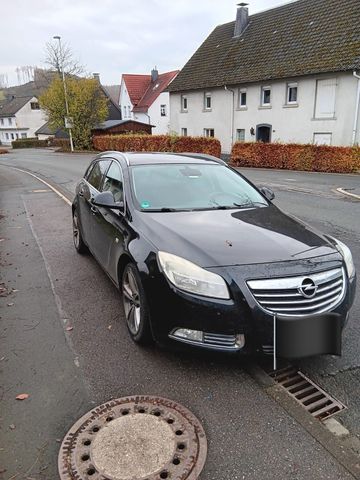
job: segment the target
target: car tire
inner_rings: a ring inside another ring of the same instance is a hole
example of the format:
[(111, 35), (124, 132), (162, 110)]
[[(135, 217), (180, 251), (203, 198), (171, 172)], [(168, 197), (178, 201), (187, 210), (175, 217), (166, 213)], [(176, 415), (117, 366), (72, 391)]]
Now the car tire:
[(74, 209), (73, 214), (73, 238), (74, 244), (76, 251), (80, 254), (87, 254), (88, 252), (88, 248), (84, 242), (83, 239), (81, 232), (78, 214), (76, 209)]
[(145, 293), (138, 270), (134, 263), (128, 263), (124, 269), (121, 280), (121, 289), (125, 316), (127, 327), (132, 340), (137, 343), (143, 345), (150, 345), (153, 341), (150, 325), (150, 316)]

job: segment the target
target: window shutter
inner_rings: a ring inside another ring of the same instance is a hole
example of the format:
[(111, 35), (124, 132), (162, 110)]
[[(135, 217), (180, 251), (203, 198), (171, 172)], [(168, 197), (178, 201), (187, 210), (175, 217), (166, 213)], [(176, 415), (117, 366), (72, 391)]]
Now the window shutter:
[(315, 112), (315, 118), (330, 118), (335, 116), (336, 87), (337, 84), (336, 79), (328, 79), (324, 80), (317, 80), (317, 90)]

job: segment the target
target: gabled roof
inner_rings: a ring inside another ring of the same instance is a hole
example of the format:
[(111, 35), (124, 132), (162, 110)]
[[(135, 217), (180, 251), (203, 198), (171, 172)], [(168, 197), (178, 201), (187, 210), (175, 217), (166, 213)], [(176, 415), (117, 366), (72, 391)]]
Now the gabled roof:
[(239, 84), (312, 74), (345, 71), (360, 68), (360, 0), (297, 0), (297, 1), (250, 16), (248, 26), (240, 37), (233, 38), (235, 22), (226, 23), (217, 27), (204, 42), (187, 63), (167, 90), (171, 92)]
[(168, 72), (158, 75), (157, 79), (153, 82), (151, 75), (124, 74), (123, 77), (124, 81), (134, 108), (133, 109), (134, 112), (146, 112), (148, 109), (162, 92), (167, 88), (179, 72), (178, 69), (174, 71)]
[(9, 117), (13, 116), (33, 98), (33, 96), (24, 96), (22, 97), (9, 97), (5, 99), (0, 101), (0, 117)]
[(120, 85), (103, 85), (103, 87), (106, 91), (109, 97), (118, 105), (119, 105), (120, 89)]
[[(112, 128), (116, 126), (123, 125), (129, 123), (133, 123), (146, 126), (147, 127), (149, 127), (148, 123), (140, 122), (135, 120), (129, 119), (125, 119), (127, 120), (107, 120), (104, 122), (96, 126), (95, 129), (100, 130), (106, 130)], [(154, 125), (150, 125), (152, 127), (154, 127)]]
[(123, 74), (122, 77), (126, 86), (132, 105), (137, 105), (143, 95), (148, 87), (151, 80), (151, 75), (131, 74)]

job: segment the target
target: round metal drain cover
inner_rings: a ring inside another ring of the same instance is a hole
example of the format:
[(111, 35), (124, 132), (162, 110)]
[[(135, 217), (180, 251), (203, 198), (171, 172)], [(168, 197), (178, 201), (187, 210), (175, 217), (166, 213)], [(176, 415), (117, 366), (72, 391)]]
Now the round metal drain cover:
[(163, 479), (196, 480), (200, 474), (205, 463), (207, 452), (206, 436), (202, 426), (195, 416), (187, 409), (181, 405), (165, 398), (149, 396), (138, 396), (116, 399), (97, 407), (79, 419), (66, 435), (60, 449), (58, 463), (61, 480), (159, 480)]

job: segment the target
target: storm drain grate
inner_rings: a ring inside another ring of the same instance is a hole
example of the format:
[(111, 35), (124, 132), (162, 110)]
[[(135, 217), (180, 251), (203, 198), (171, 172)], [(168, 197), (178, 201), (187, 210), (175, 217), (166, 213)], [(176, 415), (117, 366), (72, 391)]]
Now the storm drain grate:
[(347, 408), (343, 404), (328, 394), (296, 368), (291, 366), (269, 373), (270, 376), (280, 385), (299, 403), (313, 416), (318, 419), (323, 420)]
[(97, 407), (80, 418), (65, 436), (59, 452), (58, 465), (61, 480), (157, 480), (165, 479), (196, 480), (199, 476), (205, 463), (207, 452), (207, 442), (205, 433), (201, 424), (191, 412), (180, 404), (161, 397), (145, 396), (136, 396), (113, 400)]

